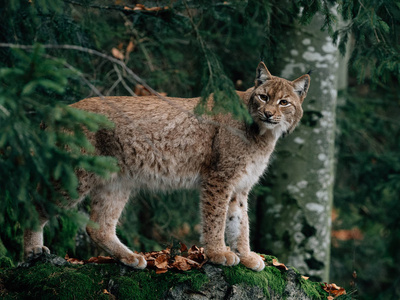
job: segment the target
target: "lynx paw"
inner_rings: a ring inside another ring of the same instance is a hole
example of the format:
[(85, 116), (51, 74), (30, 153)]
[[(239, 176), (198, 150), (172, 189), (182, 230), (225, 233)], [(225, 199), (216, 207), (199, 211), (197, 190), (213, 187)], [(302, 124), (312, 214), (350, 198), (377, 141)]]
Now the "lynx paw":
[(34, 246), (26, 250), (25, 255), (25, 259), (28, 260), (36, 258), (40, 256), (44, 253), (50, 254), (50, 250), (45, 246)]
[(207, 253), (207, 256), (209, 260), (209, 261), (215, 264), (220, 264), (226, 266), (233, 266), (237, 265), (240, 261), (239, 257), (233, 252), (231, 251), (221, 251), (223, 252)]
[(248, 254), (244, 255), (243, 254), (240, 258), (241, 263), (248, 268), (249, 268), (255, 271), (261, 271), (264, 269), (265, 265), (265, 264), (261, 256), (254, 252), (249, 252)]
[(147, 262), (143, 256), (138, 254), (132, 253), (128, 256), (120, 259), (121, 262), (126, 265), (132, 267), (136, 269), (143, 269), (147, 266)]

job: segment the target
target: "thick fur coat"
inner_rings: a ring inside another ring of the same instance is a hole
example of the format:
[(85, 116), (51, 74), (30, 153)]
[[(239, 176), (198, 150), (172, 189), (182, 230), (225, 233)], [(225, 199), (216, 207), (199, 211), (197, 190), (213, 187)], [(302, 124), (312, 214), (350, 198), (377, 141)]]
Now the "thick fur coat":
[[(309, 75), (304, 75), (293, 82), (271, 75), (262, 62), (257, 69), (255, 86), (244, 92), (238, 92), (239, 96), (246, 105), (254, 121), (251, 125), (238, 121), (230, 115), (207, 116), (199, 118), (192, 113), (200, 99), (167, 98), (167, 102), (157, 96), (139, 97), (123, 97), (89, 98), (73, 104), (72, 107), (105, 115), (116, 125), (114, 129), (101, 130), (96, 133), (88, 133), (88, 137), (95, 147), (98, 154), (117, 157), (121, 171), (109, 180), (103, 180), (92, 174), (78, 169), (77, 174), (80, 181), (79, 192), (82, 200), (89, 193), (92, 202), (90, 219), (99, 225), (95, 227), (87, 227), (87, 231), (92, 239), (102, 248), (125, 264), (139, 269), (146, 267), (146, 260), (140, 255), (134, 253), (120, 242), (116, 234), (116, 226), (121, 213), (130, 196), (142, 189), (156, 191), (164, 191), (186, 188), (196, 188), (201, 190), (202, 239), (208, 259), (214, 263), (231, 266), (240, 263), (258, 272), (264, 268), (264, 263), (260, 256), (250, 250), (249, 241), (249, 222), (247, 212), (247, 198), (251, 189), (257, 182), (267, 167), (272, 152), (279, 137), (292, 131), (303, 115), (301, 105), (307, 93), (310, 81)], [(43, 244), (42, 232), (35, 232), (28, 230), (25, 233), (25, 255), (28, 257), (49, 250)], [(47, 221), (43, 216), (42, 228)]]

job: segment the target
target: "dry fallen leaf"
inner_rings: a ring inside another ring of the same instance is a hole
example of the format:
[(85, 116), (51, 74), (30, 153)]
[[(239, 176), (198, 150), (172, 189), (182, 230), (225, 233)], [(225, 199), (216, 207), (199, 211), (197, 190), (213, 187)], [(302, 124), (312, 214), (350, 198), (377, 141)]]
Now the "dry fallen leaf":
[(322, 287), (325, 291), (329, 293), (329, 295), (333, 295), (335, 297), (346, 294), (346, 292), (344, 288), (340, 287), (333, 283), (331, 284), (324, 283), (322, 286)]
[(302, 276), (302, 277), (304, 280), (308, 280), (310, 278), (306, 276)]
[(130, 53), (134, 51), (135, 47), (135, 46), (132, 40), (131, 40), (128, 45), (126, 49), (126, 57), (128, 57)]
[(137, 96), (147, 96), (151, 95), (151, 92), (146, 89), (143, 85), (137, 84), (134, 91)]
[[(135, 87), (134, 93), (138, 96), (149, 96), (153, 94), (146, 88), (143, 85), (137, 84)], [(167, 97), (167, 93), (161, 92), (158, 93), (158, 94), (165, 97), (166, 95)]]
[[(189, 261), (187, 258), (180, 256), (175, 256), (174, 261), (171, 265), (173, 267), (179, 270), (183, 271), (187, 271), (191, 269), (192, 268), (190, 264), (189, 265)], [(193, 263), (198, 265), (198, 263), (191, 261)]]
[(146, 7), (142, 4), (136, 4), (134, 8), (132, 9), (135, 10), (146, 10)]
[(108, 289), (103, 289), (103, 294), (107, 294), (110, 295), (110, 293), (106, 290)]
[(120, 51), (116, 48), (115, 47), (111, 49), (111, 52), (114, 57), (118, 59), (123, 60), (124, 58), (124, 56), (121, 51)]
[(188, 249), (186, 245), (182, 243), (180, 243), (181, 247), (180, 249), (181, 253), (186, 252), (188, 252)]
[(155, 266), (160, 269), (162, 269), (167, 268), (169, 261), (169, 256), (165, 255), (161, 255), (157, 257), (155, 261)]
[(337, 238), (336, 239), (341, 241), (356, 240), (363, 240), (364, 238), (364, 236), (360, 229), (356, 228), (352, 228), (354, 229), (346, 230), (345, 229), (339, 230), (333, 230), (331, 234), (333, 238)]
[(83, 265), (85, 263), (82, 260), (74, 258), (70, 258), (67, 253), (64, 258), (66, 261), (72, 264), (79, 264)]
[(92, 257), (85, 261), (84, 262), (85, 264), (88, 263), (107, 264), (105, 263), (115, 263), (118, 261), (113, 258), (109, 256), (100, 256), (96, 257)]
[[(159, 274), (167, 272), (169, 269), (173, 269), (183, 271), (187, 271), (194, 268), (199, 269), (208, 261), (204, 252), (204, 248), (193, 246), (189, 249), (182, 242), (178, 250), (178, 254), (171, 258), (171, 249), (169, 248), (159, 251), (155, 251), (144, 253), (139, 253), (135, 251), (134, 253), (143, 255), (147, 262), (147, 268), (154, 269), (158, 275)], [(84, 264), (95, 263), (100, 264), (113, 263), (117, 263), (117, 260), (109, 256), (104, 256), (92, 257), (87, 260), (82, 260), (70, 257), (66, 254), (65, 259), (72, 264)]]
[(273, 265), (278, 268), (288, 270), (288, 269), (283, 263), (279, 263), (276, 259), (273, 259)]
[(162, 7), (156, 7), (148, 8), (146, 7), (142, 4), (136, 4), (134, 8), (133, 9), (129, 7), (125, 6), (124, 9), (126, 10), (143, 11), (154, 11), (167, 10), (168, 8), (168, 6)]
[(156, 272), (156, 274), (160, 274), (168, 272), (168, 269), (166, 268), (162, 269), (158, 269), (157, 267)]

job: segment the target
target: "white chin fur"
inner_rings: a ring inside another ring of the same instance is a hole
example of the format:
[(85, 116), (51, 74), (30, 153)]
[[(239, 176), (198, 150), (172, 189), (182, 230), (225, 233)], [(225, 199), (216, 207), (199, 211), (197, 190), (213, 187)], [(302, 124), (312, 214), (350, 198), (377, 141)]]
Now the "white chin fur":
[(263, 122), (263, 126), (267, 129), (272, 130), (278, 126), (279, 126), (279, 124), (275, 124)]
[(276, 139), (277, 139), (282, 136), (283, 133), (287, 132), (289, 125), (290, 124), (283, 120), (281, 120), (281, 122), (277, 124), (267, 123), (263, 122), (263, 123), (260, 129), (260, 133), (261, 135), (265, 133), (268, 130), (272, 131), (272, 132)]

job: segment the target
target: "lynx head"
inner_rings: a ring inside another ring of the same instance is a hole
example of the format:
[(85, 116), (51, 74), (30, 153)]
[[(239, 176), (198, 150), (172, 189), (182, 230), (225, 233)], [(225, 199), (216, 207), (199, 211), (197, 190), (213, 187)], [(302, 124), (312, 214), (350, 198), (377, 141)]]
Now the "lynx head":
[(258, 125), (260, 134), (264, 134), (267, 130), (271, 130), (277, 138), (284, 134), (292, 132), (300, 120), (303, 114), (302, 103), (307, 94), (310, 82), (310, 76), (306, 74), (293, 81), (289, 81), (285, 79), (271, 75), (263, 62), (258, 65), (256, 76), (255, 86), (249, 101), (249, 111), (255, 123)]

